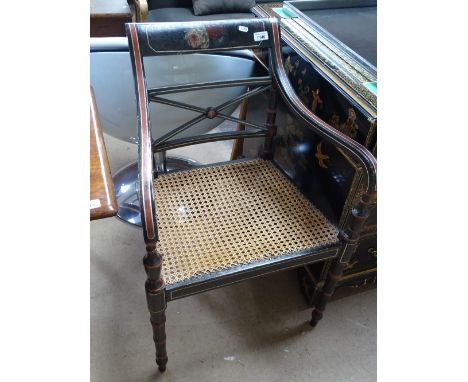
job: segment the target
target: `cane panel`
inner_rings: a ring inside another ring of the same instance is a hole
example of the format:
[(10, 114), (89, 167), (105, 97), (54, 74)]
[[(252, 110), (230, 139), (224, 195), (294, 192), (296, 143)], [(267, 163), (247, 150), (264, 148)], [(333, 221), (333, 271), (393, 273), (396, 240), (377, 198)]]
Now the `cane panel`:
[(163, 273), (166, 284), (171, 284), (209, 273), (260, 260), (273, 259), (283, 254), (311, 249), (336, 243), (338, 231), (271, 162), (259, 159), (164, 174), (154, 180), (156, 209), (159, 237), (158, 249), (163, 257)]

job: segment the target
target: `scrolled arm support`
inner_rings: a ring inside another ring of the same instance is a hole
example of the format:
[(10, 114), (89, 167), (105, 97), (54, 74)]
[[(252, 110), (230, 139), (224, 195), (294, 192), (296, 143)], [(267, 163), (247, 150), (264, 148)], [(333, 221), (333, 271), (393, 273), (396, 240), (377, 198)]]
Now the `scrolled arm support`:
[(377, 164), (374, 156), (363, 146), (329, 125), (313, 114), (302, 102), (296, 94), (290, 83), (284, 68), (282, 58), (278, 20), (273, 20), (272, 25), (272, 33), (273, 43), (270, 49), (270, 66), (272, 70), (274, 81), (283, 99), (293, 113), (311, 129), (325, 140), (342, 149), (362, 164), (366, 171), (367, 179), (367, 187), (356, 206), (352, 208), (350, 220), (345, 228), (339, 233), (339, 238), (343, 245), (337, 257), (332, 262), (324, 285), (320, 292), (310, 323), (315, 327), (322, 317), (326, 306), (341, 278), (346, 265), (356, 250), (359, 242), (360, 234), (374, 204), (376, 196), (376, 180)]
[(270, 50), (270, 67), (272, 68), (274, 81), (283, 99), (294, 114), (316, 133), (324, 139), (348, 153), (362, 164), (367, 173), (367, 188), (364, 192), (372, 198), (376, 191), (376, 182), (377, 164), (374, 156), (363, 146), (326, 123), (312, 113), (302, 102), (296, 94), (292, 87), (285, 71), (282, 58), (278, 20), (272, 20), (272, 37), (274, 41)]

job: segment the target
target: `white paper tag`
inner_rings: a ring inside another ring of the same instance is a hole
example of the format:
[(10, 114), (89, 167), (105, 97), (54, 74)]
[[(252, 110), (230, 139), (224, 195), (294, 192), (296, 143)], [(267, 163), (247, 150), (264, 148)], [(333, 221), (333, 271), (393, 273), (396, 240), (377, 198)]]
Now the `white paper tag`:
[(101, 203), (99, 199), (93, 199), (95, 200), (90, 200), (90, 209), (93, 209), (101, 207)]
[(255, 32), (254, 35), (254, 41), (259, 41), (268, 40), (268, 33), (267, 31), (264, 31), (260, 32)]
[(244, 26), (243, 27), (242, 25), (238, 27), (239, 31), (244, 32), (248, 32), (248, 27)]

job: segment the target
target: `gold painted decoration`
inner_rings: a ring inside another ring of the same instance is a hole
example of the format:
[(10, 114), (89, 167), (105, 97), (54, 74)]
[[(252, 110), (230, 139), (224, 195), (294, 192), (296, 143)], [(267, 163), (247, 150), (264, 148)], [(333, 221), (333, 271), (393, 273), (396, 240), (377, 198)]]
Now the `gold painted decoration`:
[(330, 158), (330, 157), (322, 152), (322, 142), (320, 142), (317, 146), (315, 156), (317, 158), (319, 166), (322, 168), (327, 168), (329, 167), (325, 164), (325, 160), (331, 159)]

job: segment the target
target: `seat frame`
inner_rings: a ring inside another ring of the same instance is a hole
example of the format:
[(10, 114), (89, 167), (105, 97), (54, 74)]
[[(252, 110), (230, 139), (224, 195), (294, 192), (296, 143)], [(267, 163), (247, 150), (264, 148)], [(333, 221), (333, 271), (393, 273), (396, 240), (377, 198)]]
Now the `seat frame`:
[[(167, 301), (169, 301), (277, 271), (296, 267), (318, 261), (332, 259), (332, 264), (312, 314), (311, 325), (315, 326), (322, 317), (325, 308), (348, 261), (356, 249), (359, 239), (359, 234), (368, 216), (376, 195), (376, 161), (372, 154), (364, 147), (318, 118), (300, 101), (289, 82), (283, 66), (280, 41), (280, 27), (276, 18), (172, 23), (134, 23), (126, 24), (135, 82), (137, 105), (139, 144), (139, 186), (143, 233), (146, 245), (146, 252), (143, 262), (147, 276), (145, 287), (156, 350), (156, 361), (161, 372), (165, 371), (167, 362), (165, 324), (165, 312)], [(358, 160), (366, 170), (367, 187), (356, 206), (352, 210), (352, 217), (347, 227), (340, 232), (338, 244), (290, 254), (196, 277), (166, 287), (162, 275), (162, 256), (157, 250), (158, 235), (153, 184), (153, 178), (166, 171), (165, 160), (166, 150), (178, 147), (221, 140), (257, 137), (264, 137), (265, 141), (261, 158), (272, 161), (274, 152), (273, 140), (276, 133), (276, 107), (278, 94), (293, 114), (315, 133)], [(143, 58), (147, 56), (212, 52), (239, 49), (268, 49), (268, 76), (225, 81), (218, 81), (167, 86), (155, 89), (147, 89)], [(249, 91), (217, 107), (202, 108), (162, 98), (161, 95), (177, 92), (229, 86), (249, 86)], [(193, 111), (201, 114), (155, 141), (151, 138), (151, 129), (148, 102), (158, 102)], [(265, 125), (253, 124), (221, 113), (222, 109), (268, 90), (270, 94)], [(188, 129), (204, 118), (220, 118), (242, 123), (251, 129), (176, 139), (170, 139), (180, 132)]]

